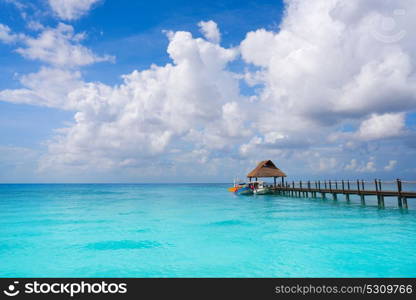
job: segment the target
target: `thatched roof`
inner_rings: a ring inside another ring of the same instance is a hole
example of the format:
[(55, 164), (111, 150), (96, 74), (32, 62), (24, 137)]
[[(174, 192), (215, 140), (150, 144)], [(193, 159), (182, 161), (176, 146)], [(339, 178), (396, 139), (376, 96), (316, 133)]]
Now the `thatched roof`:
[(286, 177), (286, 174), (279, 169), (274, 164), (271, 160), (266, 160), (261, 162), (260, 162), (255, 169), (250, 172), (247, 176), (249, 178), (253, 178), (259, 177), (257, 178), (268, 177)]

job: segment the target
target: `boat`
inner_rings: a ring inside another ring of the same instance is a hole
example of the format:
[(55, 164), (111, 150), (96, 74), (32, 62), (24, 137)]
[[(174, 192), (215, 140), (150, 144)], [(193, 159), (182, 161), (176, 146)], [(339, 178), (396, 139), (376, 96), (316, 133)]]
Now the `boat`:
[(272, 192), (270, 188), (264, 183), (266, 182), (260, 181), (255, 181), (250, 183), (251, 187), (252, 185), (253, 192), (254, 194), (261, 195), (269, 194)]
[(253, 193), (253, 185), (242, 182), (234, 181), (234, 185), (227, 190), (238, 195), (252, 195)]

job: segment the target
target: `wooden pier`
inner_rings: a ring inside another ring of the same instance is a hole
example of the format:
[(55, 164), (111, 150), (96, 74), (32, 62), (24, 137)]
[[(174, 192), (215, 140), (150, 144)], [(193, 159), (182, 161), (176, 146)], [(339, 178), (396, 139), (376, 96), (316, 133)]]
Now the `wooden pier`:
[[(259, 163), (256, 168), (246, 175), (250, 182), (255, 179), (257, 182), (258, 178), (273, 178), (275, 184), (268, 186), (274, 193), (296, 197), (317, 197), (318, 193), (322, 198), (326, 198), (326, 194), (331, 194), (333, 199), (337, 201), (338, 195), (344, 195), (348, 203), (352, 195), (359, 195), (362, 205), (365, 205), (365, 196), (376, 196), (379, 207), (385, 208), (385, 197), (397, 197), (398, 207), (408, 209), (408, 199), (412, 198), (416, 198), (416, 188), (412, 190), (407, 190), (407, 185), (412, 184), (416, 185), (416, 181), (404, 181), (399, 179), (392, 181), (382, 181), (379, 179), (374, 179), (374, 181), (354, 180), (356, 181), (346, 180), (337, 180), (311, 181), (285, 182), (286, 174), (281, 170), (270, 160), (264, 160)], [(277, 184), (277, 178), (281, 178), (281, 183)]]
[[(376, 179), (373, 181), (358, 180), (354, 181), (347, 180), (335, 181), (314, 181), (284, 182), (282, 177), (282, 183), (277, 185), (276, 183), (269, 187), (276, 193), (288, 196), (299, 197), (311, 197), (316, 198), (319, 193), (322, 198), (326, 198), (326, 194), (331, 194), (333, 199), (337, 201), (338, 195), (345, 195), (347, 202), (350, 201), (350, 196), (355, 195), (359, 196), (363, 205), (365, 205), (365, 196), (376, 196), (377, 198), (378, 206), (382, 208), (385, 207), (384, 197), (396, 197), (399, 208), (408, 208), (408, 198), (416, 198), (416, 192), (412, 191), (405, 191), (403, 188), (403, 184), (416, 184), (416, 181), (403, 181), (399, 179), (392, 181), (383, 181)], [(389, 185), (390, 189), (383, 189), (386, 184)], [(395, 190), (391, 189), (391, 185), (395, 185)]]

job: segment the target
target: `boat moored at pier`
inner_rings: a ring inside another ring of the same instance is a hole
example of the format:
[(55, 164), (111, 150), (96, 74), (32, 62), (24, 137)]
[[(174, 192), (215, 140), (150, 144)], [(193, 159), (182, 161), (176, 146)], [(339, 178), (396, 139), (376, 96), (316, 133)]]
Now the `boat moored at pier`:
[(267, 185), (264, 181), (257, 181), (253, 182), (249, 182), (251, 183), (249, 184), (252, 188), (253, 189), (253, 193), (257, 195), (263, 195), (272, 193), (272, 189), (269, 187)]
[(252, 195), (253, 193), (253, 189), (251, 185), (247, 183), (235, 181), (233, 187), (229, 188), (228, 191), (232, 192), (238, 195)]

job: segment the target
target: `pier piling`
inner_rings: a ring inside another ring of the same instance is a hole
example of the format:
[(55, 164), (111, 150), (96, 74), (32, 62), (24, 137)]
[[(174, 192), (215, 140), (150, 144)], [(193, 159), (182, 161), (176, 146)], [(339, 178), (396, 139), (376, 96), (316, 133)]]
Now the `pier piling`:
[(363, 205), (367, 204), (365, 202), (365, 198), (364, 194), (360, 194), (361, 204)]
[(378, 206), (380, 209), (381, 205), (381, 197), (379, 193), (378, 187), (378, 183), (377, 179), (374, 180), (375, 186), (376, 194)]
[(401, 209), (403, 207), (402, 196), (401, 197), (402, 188), (402, 184), (400, 179), (397, 179), (396, 182), (397, 182), (398, 198), (398, 205)]
[(407, 199), (405, 196), (403, 199), (403, 207), (406, 209), (408, 209), (408, 204)]

